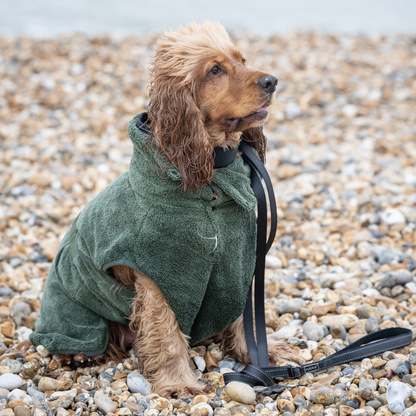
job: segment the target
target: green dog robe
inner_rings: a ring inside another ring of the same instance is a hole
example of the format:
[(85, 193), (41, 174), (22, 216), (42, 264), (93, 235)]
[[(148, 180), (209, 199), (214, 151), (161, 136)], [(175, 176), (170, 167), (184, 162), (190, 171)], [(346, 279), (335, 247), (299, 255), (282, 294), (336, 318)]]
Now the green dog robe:
[(255, 266), (256, 242), (256, 199), (250, 185), (250, 168), (240, 156), (227, 166), (216, 171), (212, 182), (192, 193), (182, 190), (180, 172), (173, 165), (163, 170), (167, 160), (152, 146), (145, 146), (151, 133), (146, 122), (148, 113), (141, 113), (132, 119), (127, 130), (134, 145), (133, 157), (128, 171), (121, 175), (87, 204), (63, 239), (53, 263), (45, 286), (41, 307), (41, 316), (36, 323), (36, 328), (29, 338), (34, 345), (41, 344), (52, 353), (83, 353), (88, 356), (103, 354), (108, 342), (107, 320), (129, 325), (134, 292), (116, 284), (110, 268), (116, 265), (127, 265), (141, 272), (156, 284), (165, 297), (175, 314), (182, 332), (190, 337), (190, 345), (221, 332), (242, 314)]

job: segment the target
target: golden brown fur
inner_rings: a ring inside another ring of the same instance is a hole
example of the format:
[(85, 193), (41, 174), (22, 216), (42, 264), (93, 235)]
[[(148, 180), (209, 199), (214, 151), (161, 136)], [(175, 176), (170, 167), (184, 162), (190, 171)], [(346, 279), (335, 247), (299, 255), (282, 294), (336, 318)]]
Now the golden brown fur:
[[(213, 179), (214, 171), (213, 149), (218, 146), (235, 148), (243, 135), (264, 161), (266, 140), (261, 129), (267, 115), (266, 107), (272, 103), (277, 79), (265, 73), (247, 68), (240, 52), (236, 50), (224, 28), (218, 24), (207, 22), (202, 25), (191, 24), (175, 32), (167, 32), (156, 42), (155, 53), (151, 73), (149, 115), (153, 137), (157, 147), (180, 172), (183, 179), (183, 189), (193, 191), (199, 189)], [(113, 273), (116, 281), (136, 292), (133, 302), (133, 312), (129, 328), (110, 322), (110, 341), (105, 354), (105, 359), (118, 361), (127, 356), (127, 350), (134, 339), (135, 354), (145, 377), (150, 381), (155, 392), (166, 397), (184, 397), (204, 392), (207, 388), (197, 380), (188, 363), (188, 337), (181, 332), (175, 316), (166, 300), (155, 284), (143, 274), (126, 266), (114, 266)], [(222, 335), (224, 352), (245, 363), (249, 362), (241, 316), (237, 321), (231, 324)], [(275, 342), (269, 345), (270, 361), (272, 365), (282, 358), (291, 359), (297, 358), (287, 345)]]
[[(239, 142), (242, 131), (264, 162), (266, 139), (262, 132), (262, 126), (265, 120), (244, 120), (245, 117), (256, 112), (260, 108), (271, 103), (272, 97), (259, 89), (256, 81), (267, 73), (250, 69), (245, 66), (245, 61), (240, 52), (232, 44), (226, 31), (221, 25), (207, 22), (202, 25), (190, 24), (176, 32), (166, 32), (155, 44), (155, 55), (151, 69), (150, 98), (148, 112), (157, 146), (168, 157), (171, 164), (178, 168), (182, 176), (184, 188), (192, 190), (198, 189), (213, 179), (214, 170), (213, 149), (218, 146), (235, 148)], [(224, 72), (218, 76), (209, 76), (209, 70), (216, 65), (220, 66)], [(229, 123), (230, 118), (237, 120)]]

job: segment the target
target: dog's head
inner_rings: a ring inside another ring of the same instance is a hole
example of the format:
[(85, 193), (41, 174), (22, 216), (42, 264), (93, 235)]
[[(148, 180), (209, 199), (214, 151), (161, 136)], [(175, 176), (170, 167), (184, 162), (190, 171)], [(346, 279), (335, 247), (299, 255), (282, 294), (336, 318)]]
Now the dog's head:
[(150, 100), (148, 111), (152, 129), (157, 146), (169, 159), (182, 175), (184, 188), (192, 191), (201, 188), (213, 179), (214, 171), (213, 149), (218, 146), (235, 148), (243, 135), (258, 152), (264, 162), (266, 139), (262, 131), (262, 127), (268, 115), (267, 108), (273, 101), (276, 89), (277, 79), (267, 73), (247, 68), (242, 54), (232, 44), (226, 31), (220, 24), (206, 22), (201, 25), (192, 23), (176, 32), (166, 32), (157, 41), (155, 47), (155, 56), (151, 67)]

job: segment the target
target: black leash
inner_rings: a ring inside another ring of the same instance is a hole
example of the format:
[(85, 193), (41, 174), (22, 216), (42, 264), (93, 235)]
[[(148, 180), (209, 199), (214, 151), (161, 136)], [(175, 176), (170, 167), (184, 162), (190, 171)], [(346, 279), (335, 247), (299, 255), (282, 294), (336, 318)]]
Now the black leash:
[[(388, 328), (366, 335), (338, 352), (317, 362), (300, 366), (269, 367), (264, 306), (264, 285), (265, 257), (273, 242), (276, 234), (277, 224), (277, 217), (276, 204), (271, 180), (262, 162), (247, 142), (242, 141), (237, 149), (242, 152), (244, 159), (251, 165), (251, 185), (258, 201), (257, 238), (256, 264), (254, 278), (249, 291), (244, 316), (244, 326), (247, 346), (252, 364), (247, 365), (241, 372), (228, 373), (224, 374), (224, 380), (226, 384), (232, 381), (239, 381), (254, 386), (262, 385), (269, 386), (276, 384), (273, 378), (299, 378), (306, 373), (313, 371), (322, 370), (375, 355), (411, 344), (412, 340), (412, 330), (403, 328)], [(234, 160), (237, 150), (228, 151), (217, 147), (214, 151), (214, 156), (220, 158), (219, 166), (215, 163), (216, 168), (225, 166)], [(268, 193), (271, 216), (271, 223), (269, 235), (267, 239), (267, 202), (262, 182), (259, 175), (263, 178)], [(254, 297), (255, 331), (253, 325), (253, 296)]]

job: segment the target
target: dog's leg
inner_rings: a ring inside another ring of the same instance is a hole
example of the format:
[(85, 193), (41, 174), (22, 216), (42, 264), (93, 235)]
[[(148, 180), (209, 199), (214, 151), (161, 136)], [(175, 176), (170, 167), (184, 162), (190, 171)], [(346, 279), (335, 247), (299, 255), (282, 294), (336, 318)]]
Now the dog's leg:
[[(245, 338), (244, 323), (243, 314), (237, 320), (230, 324), (228, 328), (224, 331), (223, 342), (223, 346), (224, 354), (230, 354), (232, 358), (240, 362), (247, 364), (251, 363)], [(285, 360), (299, 362), (299, 357), (285, 342), (267, 339), (269, 358), (269, 365), (274, 366), (281, 360)]]
[(204, 384), (198, 382), (188, 363), (188, 345), (187, 338), (180, 330), (174, 313), (166, 300), (155, 284), (142, 274), (135, 272), (135, 285), (136, 295), (133, 301), (133, 315), (131, 319), (130, 329), (138, 334), (134, 345), (137, 357), (142, 368), (144, 376), (151, 382), (153, 391), (162, 396), (169, 398), (182, 398), (204, 393)]

